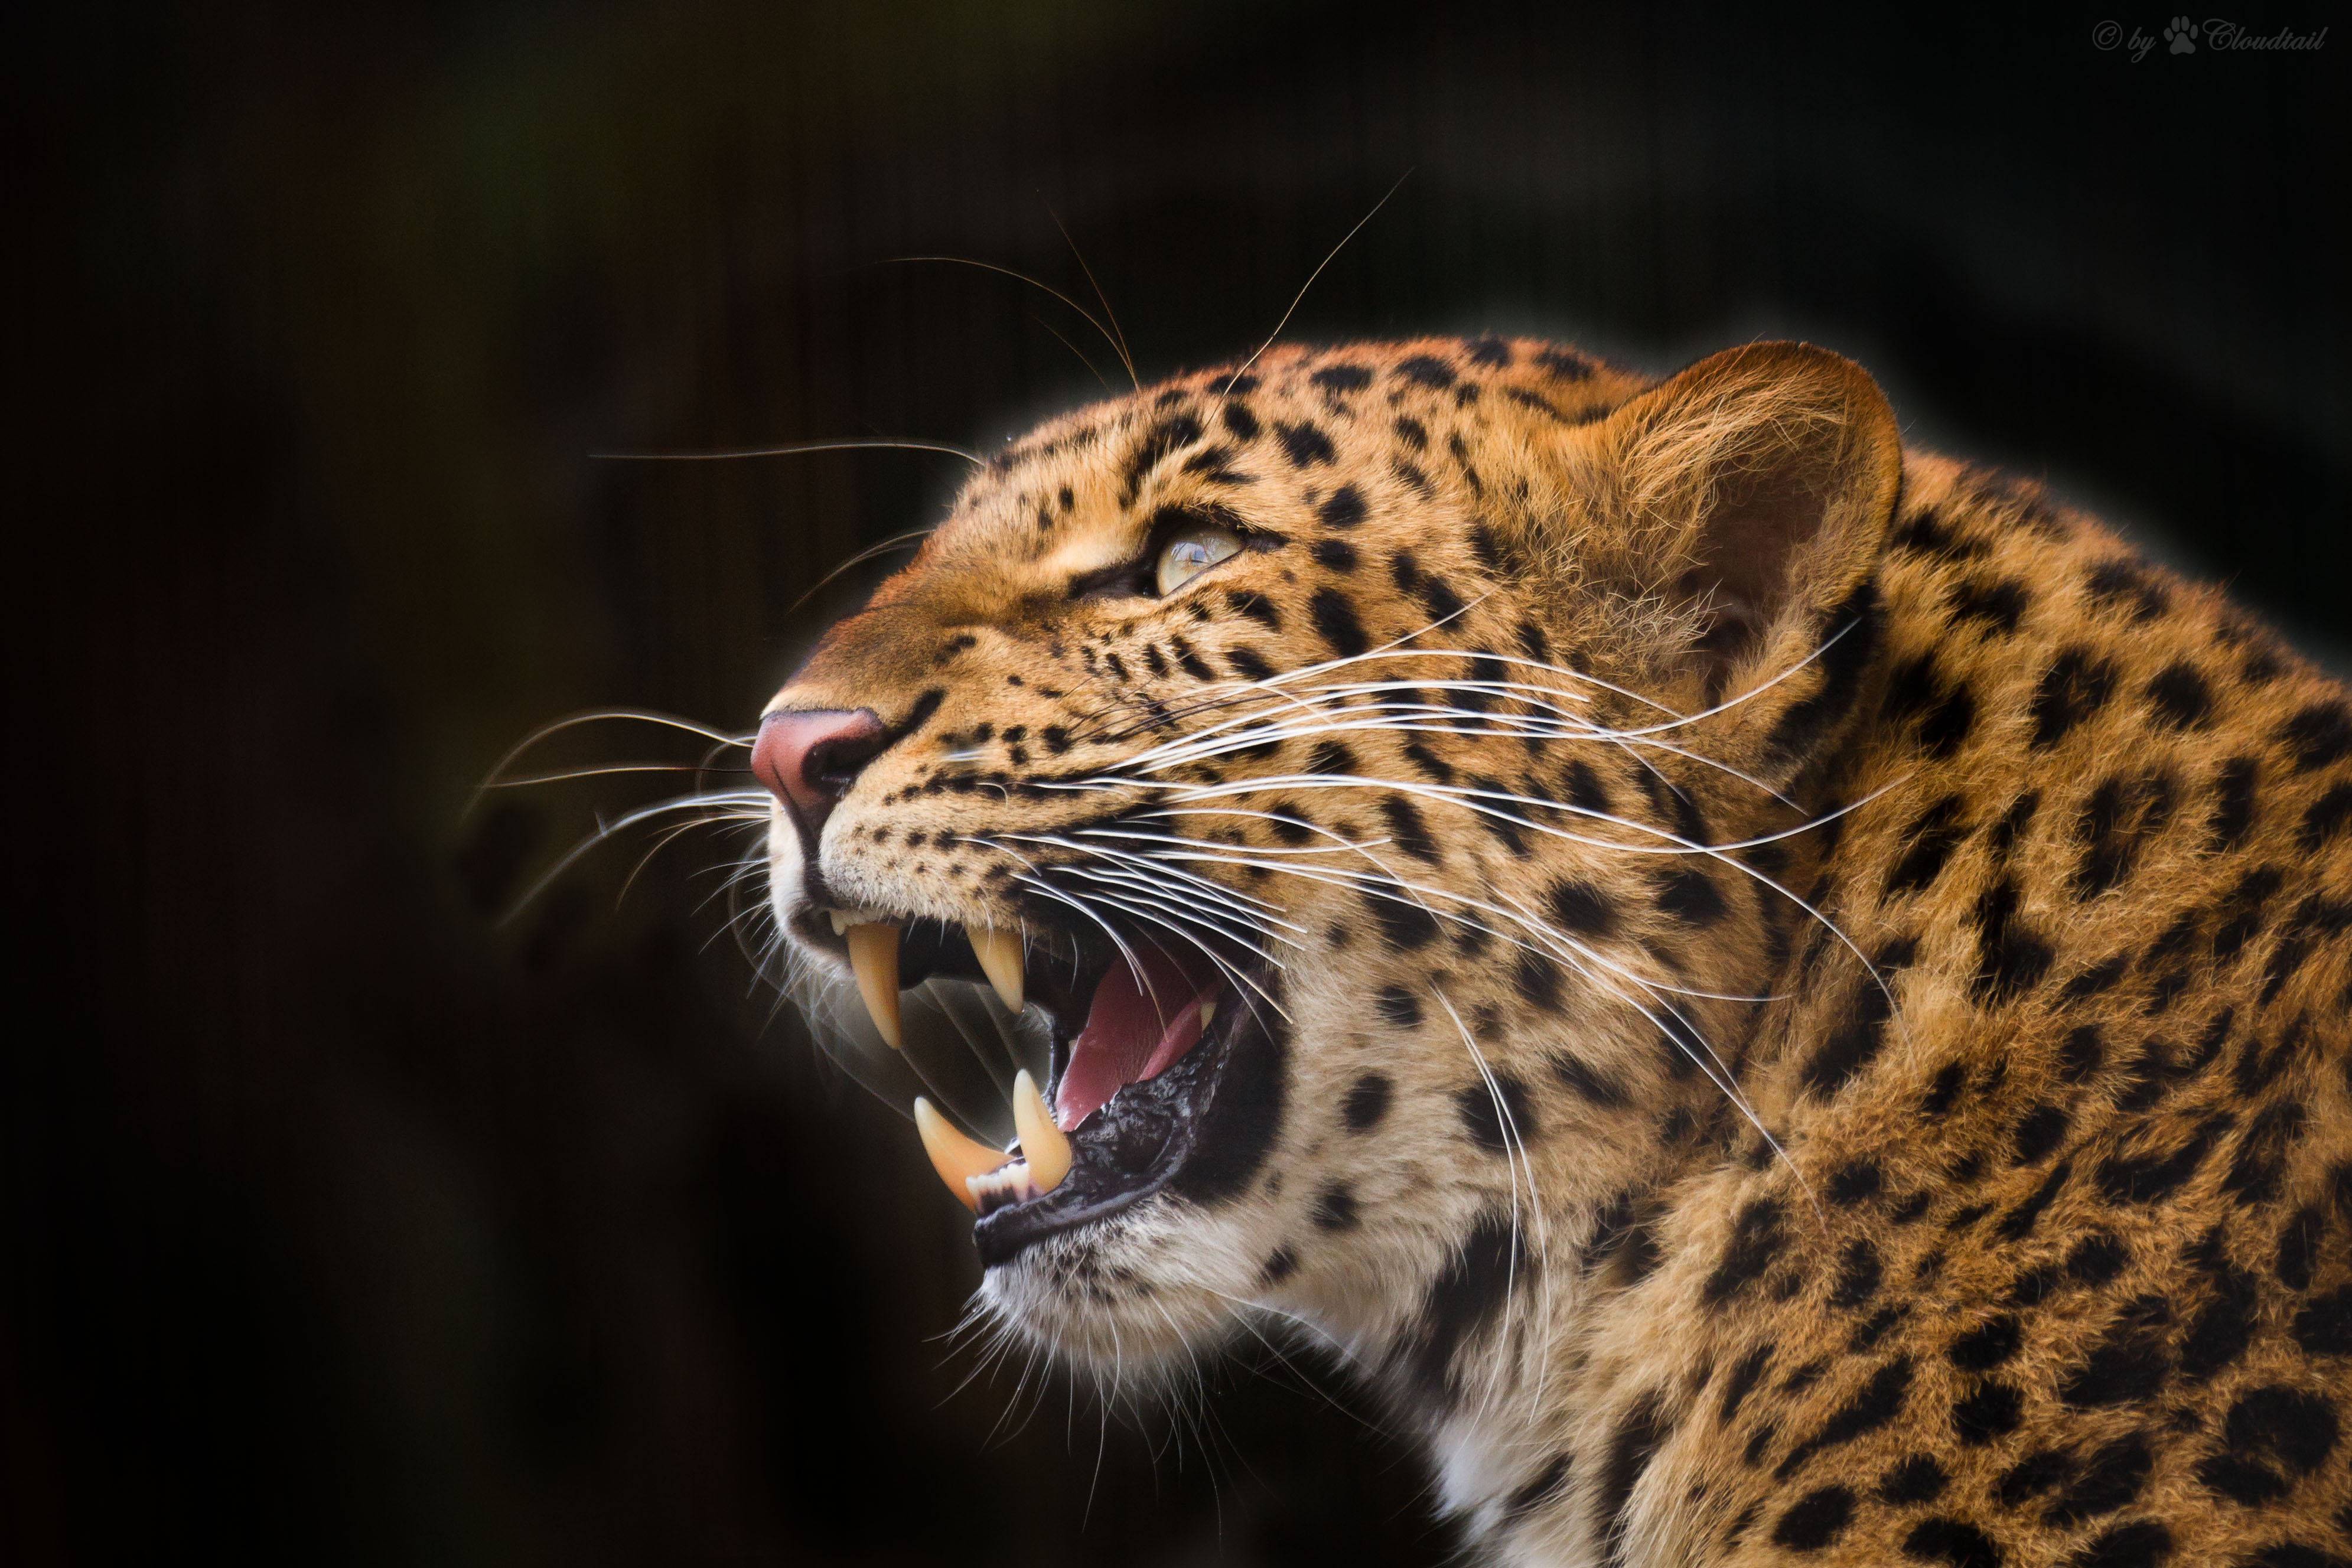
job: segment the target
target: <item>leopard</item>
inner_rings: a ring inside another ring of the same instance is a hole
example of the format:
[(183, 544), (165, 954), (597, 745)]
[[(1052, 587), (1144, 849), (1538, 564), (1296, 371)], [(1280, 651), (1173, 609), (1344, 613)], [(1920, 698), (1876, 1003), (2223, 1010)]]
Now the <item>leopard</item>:
[(1491, 336), (1273, 347), (1056, 417), (982, 458), (911, 559), (829, 629), (763, 709), (754, 745), (771, 913), (797, 968), (882, 1059), (914, 1058), (913, 988), (963, 987), (1039, 1043), (1006, 1091), (1014, 1138), (930, 1096), (915, 1108), (924, 1152), (972, 1217), (981, 1315), (1080, 1379), (1145, 1387), (1269, 1324), (1317, 1348), (1425, 1458), (1430, 1494), (1473, 1560), (1512, 1564), (2347, 1564), (2352, 1535), (2352, 695), (2243, 608), (2155, 562), (2039, 482), (1911, 447), (1871, 374), (1823, 347), (1754, 341), (1656, 377), (1546, 340)]

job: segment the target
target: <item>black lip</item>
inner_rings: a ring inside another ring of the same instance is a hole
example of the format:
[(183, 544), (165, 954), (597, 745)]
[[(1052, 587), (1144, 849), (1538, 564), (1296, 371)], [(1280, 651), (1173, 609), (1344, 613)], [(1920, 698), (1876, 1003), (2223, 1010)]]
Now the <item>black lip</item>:
[[(1072, 1168), (1054, 1190), (1034, 1198), (991, 1207), (975, 1221), (974, 1237), (984, 1269), (1005, 1263), (1039, 1240), (1110, 1217), (1177, 1181), (1192, 1166), (1230, 1061), (1262, 1056), (1269, 1036), (1260, 1010), (1271, 967), (1262, 951), (1238, 943), (1216, 942), (1216, 955), (1226, 973), (1246, 977), (1241, 988), (1226, 980), (1216, 1022), (1183, 1057), (1152, 1080), (1128, 1084), (1071, 1133)], [(1107, 931), (1072, 928), (1059, 909), (1033, 907), (1022, 911), (1033, 944), (1028, 968), (1029, 996), (1052, 1019), (1050, 1068), (1044, 1092), (1051, 1104), (1098, 981), (1119, 955)], [(899, 979), (902, 991), (936, 976), (987, 984), (962, 926), (923, 918), (901, 927)], [(846, 944), (813, 908), (794, 921), (795, 931), (809, 944), (846, 956)], [(1125, 928), (1120, 936), (1130, 944), (1166, 940)]]
[[(1027, 1248), (1051, 1236), (1111, 1217), (1178, 1180), (1201, 1147), (1230, 1063), (1264, 1047), (1266, 1031), (1255, 1008), (1230, 998), (1215, 1028), (1180, 1060), (1154, 1079), (1127, 1085), (1070, 1134), (1073, 1166), (1055, 1189), (1035, 1198), (992, 1209), (974, 1222), (974, 1237), (983, 1270), (1009, 1263)], [(1066, 1043), (1056, 1028), (1056, 1072), (1066, 1058)]]

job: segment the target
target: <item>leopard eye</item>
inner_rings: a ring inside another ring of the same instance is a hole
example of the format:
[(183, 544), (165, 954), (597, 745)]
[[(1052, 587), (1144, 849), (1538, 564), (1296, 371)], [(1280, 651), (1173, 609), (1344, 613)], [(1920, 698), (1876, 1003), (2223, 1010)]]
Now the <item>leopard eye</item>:
[(1155, 568), (1156, 591), (1164, 597), (1212, 566), (1239, 551), (1242, 540), (1231, 530), (1214, 524), (1202, 523), (1186, 526), (1170, 537), (1160, 551)]

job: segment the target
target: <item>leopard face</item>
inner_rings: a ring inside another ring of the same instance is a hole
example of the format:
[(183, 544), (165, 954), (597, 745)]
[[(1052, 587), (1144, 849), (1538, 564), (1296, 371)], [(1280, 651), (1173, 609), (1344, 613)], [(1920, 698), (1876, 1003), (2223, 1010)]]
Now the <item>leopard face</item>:
[[(1893, 504), (1898, 455), (1886, 406), (1860, 371), (1820, 350), (1769, 345), (1721, 356), (1656, 387), (1544, 344), (1488, 339), (1270, 352), (1244, 370), (1195, 374), (1046, 425), (987, 464), (908, 567), (832, 630), (767, 708), (757, 767), (778, 798), (770, 839), (773, 913), (802, 956), (843, 989), (863, 984), (892, 1032), (890, 994), (928, 976), (997, 979), (1050, 1029), (1050, 1065), (1016, 1165), (935, 1125), (933, 1158), (975, 1206), (986, 1301), (1019, 1332), (1104, 1375), (1135, 1375), (1221, 1336), (1251, 1306), (1308, 1320), (1400, 1390), (1503, 1374), (1455, 1366), (1476, 1336), (1428, 1307), (1473, 1275), (1528, 1273), (1583, 1241), (1659, 1147), (1757, 1120), (1738, 1083), (1733, 1040), (1804, 910), (1789, 885), (1811, 855), (1812, 767), (1846, 724), (1878, 631), (1870, 564)], [(1547, 1290), (1546, 1322), (1571, 1321), (1580, 1277)]]

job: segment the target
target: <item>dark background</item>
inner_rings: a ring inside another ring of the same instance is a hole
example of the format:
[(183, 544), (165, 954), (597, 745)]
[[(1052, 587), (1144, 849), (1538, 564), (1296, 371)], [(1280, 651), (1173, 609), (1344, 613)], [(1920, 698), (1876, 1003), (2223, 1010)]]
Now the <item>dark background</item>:
[[(1055, 1380), (992, 1437), (1016, 1384), (942, 1341), (975, 1277), (964, 1226), (896, 1114), (824, 1074), (728, 939), (721, 833), (680, 840), (614, 902), (648, 835), (607, 846), (502, 929), (492, 917), (604, 810), (653, 798), (629, 776), (530, 792), (467, 813), (470, 789), (513, 740), (574, 708), (641, 704), (738, 729), (868, 572), (787, 612), (842, 557), (936, 516), (961, 465), (917, 452), (628, 465), (590, 453), (892, 434), (987, 446), (1099, 386), (1056, 330), (1117, 385), (1113, 356), (1055, 300), (990, 272), (885, 258), (947, 253), (1031, 272), (1093, 305), (1055, 213), (1107, 290), (1146, 376), (1249, 351), (1329, 248), (1408, 168), (1412, 176), (1317, 283), (1288, 328), (1306, 340), (1496, 328), (1570, 338), (1656, 371), (1754, 335), (1809, 335), (1869, 364), (1916, 439), (2033, 472), (2282, 620), (2306, 648), (2347, 668), (2347, 34), (2302, 57), (2102, 53), (2093, 24), (2159, 31), (2160, 13), (1890, 8), (1850, 18), (1708, 4), (1660, 7), (1032, 4), (46, 7), (6, 39), (6, 576), (9, 1037), (0, 1061), (0, 1556), (28, 1562), (667, 1563), (1437, 1563), (1449, 1549), (1411, 1452), (1265, 1354), (1220, 1375), (1209, 1412), (1112, 1423)], [(694, 744), (614, 727), (550, 747), (547, 765), (696, 756)], [(2312, 29), (2342, 18), (2294, 1), (2239, 20)]]

